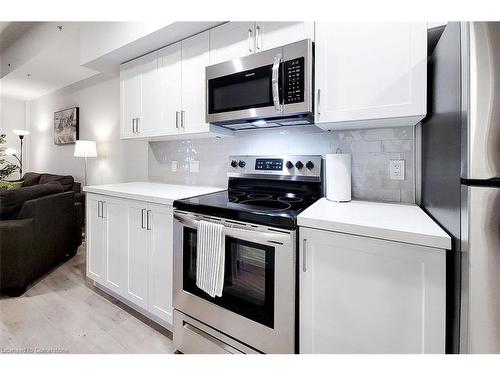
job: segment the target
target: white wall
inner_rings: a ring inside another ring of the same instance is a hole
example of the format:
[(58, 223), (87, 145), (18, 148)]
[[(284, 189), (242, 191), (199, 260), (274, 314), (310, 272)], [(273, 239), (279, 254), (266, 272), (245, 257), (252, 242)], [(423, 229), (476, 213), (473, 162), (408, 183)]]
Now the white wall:
[(119, 90), (119, 80), (117, 76), (108, 76), (100, 74), (29, 102), (30, 126), (30, 170), (38, 172), (44, 172), (73, 175), (77, 181), (83, 181), (84, 175), (84, 159), (73, 157), (74, 145), (55, 145), (53, 141), (53, 120), (54, 112), (75, 106), (79, 106), (79, 132), (81, 140), (97, 140), (98, 158), (89, 160), (88, 184), (99, 184), (147, 180), (148, 149), (146, 141), (120, 141)]
[[(352, 154), (352, 190), (354, 199), (415, 203), (414, 154), (414, 140), (413, 127), (390, 128), (325, 132), (314, 126), (248, 131), (240, 131), (233, 137), (209, 139), (197, 139), (150, 143), (149, 160), (149, 179), (155, 181), (184, 184), (226, 186), (229, 155), (275, 155), (288, 154), (321, 155), (328, 153), (335, 153), (338, 149)], [(405, 159), (405, 180), (397, 181), (389, 179), (389, 163), (391, 159)], [(189, 172), (189, 162), (199, 160), (199, 173)], [(172, 173), (171, 162), (178, 161), (177, 171)]]
[[(0, 132), (1, 134), (5, 133), (7, 142), (3, 146), (7, 148), (15, 148), (19, 153), (20, 149), (20, 141), (18, 136), (11, 131), (14, 129), (25, 129), (26, 123), (26, 103), (23, 101), (10, 98), (4, 96), (0, 96)], [(27, 158), (28, 147), (24, 147), (23, 152), (24, 159), (23, 162), (26, 168), (28, 163), (28, 156)], [(5, 156), (6, 159), (16, 164), (17, 166), (18, 162), (13, 156)], [(17, 172), (8, 178), (17, 178), (18, 176)], [(27, 145), (27, 138), (25, 138), (25, 145)]]

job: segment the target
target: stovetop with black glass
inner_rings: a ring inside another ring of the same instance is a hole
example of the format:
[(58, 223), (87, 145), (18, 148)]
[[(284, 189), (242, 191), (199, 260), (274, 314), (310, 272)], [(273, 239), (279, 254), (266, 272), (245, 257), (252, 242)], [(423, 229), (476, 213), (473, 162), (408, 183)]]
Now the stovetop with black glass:
[(288, 156), (232, 156), (228, 164), (228, 190), (198, 196), (174, 201), (174, 208), (179, 210), (275, 227), (287, 229), (295, 229), (297, 215), (312, 204), (322, 196), (321, 183), (321, 156)]

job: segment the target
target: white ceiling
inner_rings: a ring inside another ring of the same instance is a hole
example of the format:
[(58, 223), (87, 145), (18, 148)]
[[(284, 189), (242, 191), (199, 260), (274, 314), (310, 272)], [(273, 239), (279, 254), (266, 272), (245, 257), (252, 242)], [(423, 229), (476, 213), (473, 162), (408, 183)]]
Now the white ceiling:
[[(42, 48), (33, 55), (27, 54), (20, 64), (14, 68), (0, 79), (0, 95), (21, 100), (31, 100), (99, 73), (98, 72), (80, 65), (80, 40), (78, 27), (63, 28), (55, 43), (54, 39), (43, 44)], [(11, 53), (15, 46), (19, 51), (18, 56), (26, 52), (15, 43), (25, 43), (26, 38), (22, 38), (24, 33), (30, 32), (30, 28), (39, 27), (41, 23), (26, 25), (28, 23), (13, 22), (6, 25), (0, 25), (0, 36), (1, 44), (7, 41), (8, 46), (0, 50), (0, 57), (7, 55), (14, 60)], [(52, 27), (56, 28), (57, 24), (53, 23)], [(26, 48), (30, 48), (27, 44)]]

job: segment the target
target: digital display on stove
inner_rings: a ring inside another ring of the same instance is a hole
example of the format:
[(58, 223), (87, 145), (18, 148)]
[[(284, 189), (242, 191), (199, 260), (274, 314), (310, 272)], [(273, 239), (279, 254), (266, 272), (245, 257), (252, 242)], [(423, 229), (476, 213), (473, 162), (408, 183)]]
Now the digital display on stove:
[(276, 170), (280, 171), (283, 170), (283, 159), (256, 159), (255, 168), (255, 170)]

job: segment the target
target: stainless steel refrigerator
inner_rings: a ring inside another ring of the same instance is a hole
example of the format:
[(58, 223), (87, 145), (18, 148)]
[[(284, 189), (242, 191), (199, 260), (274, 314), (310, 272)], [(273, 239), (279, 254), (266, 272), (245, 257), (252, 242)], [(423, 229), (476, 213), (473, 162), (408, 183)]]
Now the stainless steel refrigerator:
[(447, 24), (429, 59), (428, 94), (428, 116), (422, 123), (422, 178), (421, 207), (448, 232), (453, 239), (453, 251), (448, 254), (447, 265), (447, 352), (474, 353), (500, 353), (500, 22), (453, 22)]

